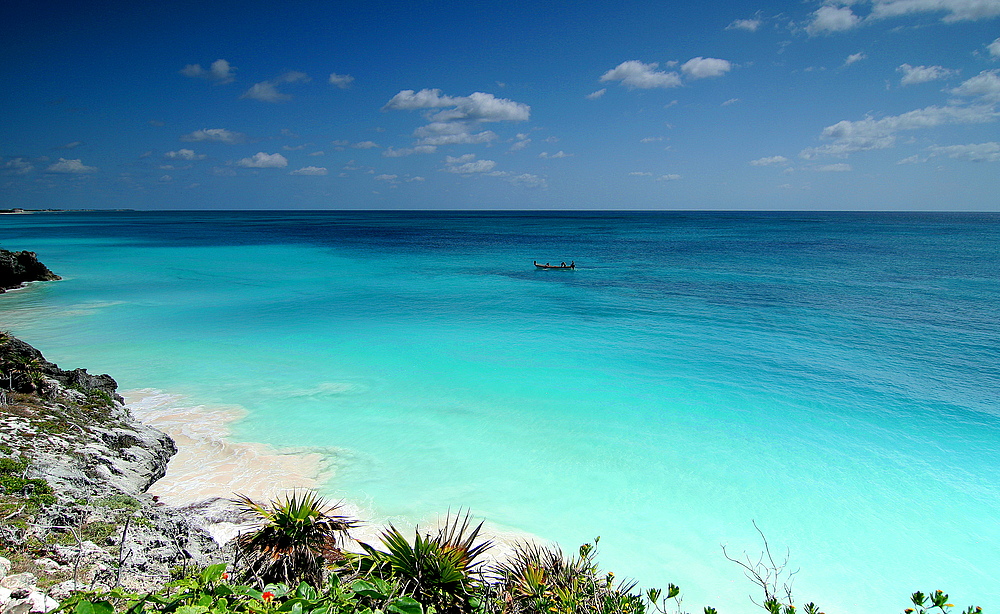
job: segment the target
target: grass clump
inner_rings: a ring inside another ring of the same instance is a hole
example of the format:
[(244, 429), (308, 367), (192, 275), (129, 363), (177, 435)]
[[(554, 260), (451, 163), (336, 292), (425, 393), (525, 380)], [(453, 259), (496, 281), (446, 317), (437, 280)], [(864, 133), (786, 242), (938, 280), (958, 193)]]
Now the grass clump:
[(25, 477), (28, 466), (28, 462), (22, 458), (0, 458), (0, 494), (13, 499), (11, 502), (23, 501), (31, 511), (36, 511), (41, 507), (55, 503), (56, 499), (53, 489), (44, 478), (29, 478)]
[(123, 510), (133, 512), (141, 508), (141, 504), (138, 500), (131, 496), (123, 494), (110, 495), (110, 496), (94, 499), (90, 502), (93, 506), (107, 508), (113, 510)]

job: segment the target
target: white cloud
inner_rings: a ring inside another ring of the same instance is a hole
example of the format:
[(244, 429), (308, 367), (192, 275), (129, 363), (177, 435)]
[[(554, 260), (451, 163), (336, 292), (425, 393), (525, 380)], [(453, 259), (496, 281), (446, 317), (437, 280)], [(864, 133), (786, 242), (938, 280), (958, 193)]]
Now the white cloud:
[(805, 28), (810, 35), (815, 35), (826, 32), (837, 32), (849, 30), (857, 26), (861, 21), (859, 17), (853, 13), (849, 7), (837, 7), (825, 5), (815, 11), (812, 16), (812, 22)]
[(200, 160), (206, 158), (206, 155), (202, 154), (201, 155), (197, 154), (191, 149), (181, 149), (176, 151), (171, 151), (164, 154), (164, 157), (169, 159), (188, 160)]
[(1000, 15), (1000, 0), (875, 0), (870, 18), (879, 19), (917, 13), (946, 13), (941, 20), (947, 23), (991, 18)]
[(80, 159), (68, 159), (60, 158), (58, 162), (51, 164), (46, 170), (46, 172), (53, 173), (80, 174), (96, 172), (99, 168), (84, 165)]
[(995, 103), (1000, 102), (1000, 68), (988, 71), (983, 71), (978, 75), (967, 80), (957, 87), (951, 90), (951, 93), (961, 96), (977, 98), (981, 101), (989, 103)]
[(852, 170), (852, 168), (849, 164), (845, 163), (837, 163), (833, 164), (816, 167), (814, 170), (821, 172), (847, 172)]
[(291, 83), (302, 83), (311, 81), (307, 74), (299, 71), (291, 71), (283, 74), (276, 79), (262, 82), (255, 84), (244, 93), (240, 98), (247, 98), (265, 102), (269, 102), (273, 103), (291, 100), (292, 96), (278, 91), (277, 86), (282, 84)]
[(382, 109), (387, 110), (405, 110), (447, 108), (429, 118), (436, 122), (466, 121), (477, 122), (521, 121), (529, 119), (531, 109), (528, 105), (507, 99), (500, 99), (488, 93), (476, 92), (466, 97), (442, 96), (440, 89), (424, 89), (417, 92), (410, 90), (402, 90), (391, 99)]
[(760, 19), (738, 19), (730, 23), (726, 28), (726, 30), (743, 30), (755, 33), (762, 23)]
[(761, 166), (782, 165), (786, 164), (790, 161), (783, 156), (777, 155), (778, 156), (764, 157), (751, 161), (750, 164), (756, 166)]
[(682, 176), (678, 174), (665, 174), (657, 178), (656, 181), (673, 181), (678, 180), (682, 178)]
[(857, 52), (859, 53), (852, 54), (847, 57), (844, 63), (845, 67), (853, 64), (859, 61), (866, 59), (868, 56), (862, 52)]
[(396, 149), (390, 146), (382, 152), (382, 157), (403, 157), (416, 154), (428, 154), (435, 153), (438, 147), (431, 145), (419, 145), (412, 148), (404, 148)]
[(19, 157), (7, 161), (4, 166), (5, 173), (21, 175), (26, 174), (34, 170), (34, 166), (29, 162)]
[(446, 156), (446, 171), (454, 173), (463, 174), (484, 173), (492, 170), (496, 166), (496, 162), (491, 160), (475, 160), (475, 154), (466, 154), (459, 157)]
[(634, 172), (628, 172), (629, 176), (652, 176), (652, 173), (650, 172), (632, 171)]
[(902, 64), (897, 69), (898, 72), (902, 72), (901, 85), (907, 85), (918, 84), (948, 77), (956, 73), (956, 71), (944, 68), (940, 66), (912, 66), (908, 64)]
[(641, 139), (640, 138), (640, 143), (648, 143), (662, 141), (664, 137), (645, 137)]
[(244, 158), (236, 162), (236, 165), (247, 168), (282, 168), (287, 167), (288, 163), (287, 159), (279, 153), (269, 154), (263, 152), (259, 152), (250, 158)]
[(180, 137), (181, 141), (191, 142), (210, 141), (232, 144), (240, 143), (245, 140), (245, 135), (219, 128), (213, 129), (202, 129)]
[(808, 160), (820, 155), (845, 156), (853, 152), (891, 148), (895, 143), (897, 132), (927, 128), (951, 124), (971, 124), (993, 122), (1000, 116), (991, 106), (970, 106), (972, 107), (950, 106), (941, 107), (932, 106), (895, 116), (890, 116), (877, 120), (871, 117), (858, 121), (842, 121), (827, 127), (822, 131), (821, 138), (834, 140), (831, 144), (803, 150), (799, 155)]
[(411, 90), (402, 90), (398, 93), (384, 105), (383, 110), (410, 110), (434, 108), (449, 106), (457, 103), (453, 102), (453, 97), (447, 96), (441, 96), (441, 90), (437, 89), (423, 89), (418, 92)]
[(210, 70), (205, 70), (198, 64), (190, 64), (185, 66), (180, 72), (182, 75), (214, 81), (218, 84), (224, 84), (229, 83), (235, 80), (234, 73), (235, 69), (224, 59), (218, 59), (210, 65)]
[(683, 64), (681, 67), (682, 72), (692, 79), (696, 79), (723, 76), (726, 72), (731, 71), (732, 65), (729, 61), (715, 58), (705, 58), (700, 56), (691, 59)]
[(377, 148), (380, 146), (372, 141), (362, 141), (352, 145), (353, 148), (362, 149), (368, 149)]
[(394, 183), (398, 179), (398, 175), (394, 174), (381, 174), (374, 177), (375, 180), (380, 181), (384, 181), (388, 183)]
[(354, 77), (348, 74), (342, 75), (335, 73), (331, 73), (329, 79), (329, 83), (343, 89), (348, 89), (354, 80)]
[(73, 149), (83, 144), (81, 141), (74, 141), (61, 146), (57, 149)]
[(328, 175), (328, 171), (326, 167), (307, 166), (291, 172), (288, 174), (293, 175), (316, 176), (324, 175)]
[(546, 179), (537, 175), (526, 173), (518, 175), (512, 175), (506, 180), (512, 184), (528, 188), (546, 188), (547, 184)]
[(468, 122), (447, 122), (437, 121), (421, 127), (414, 131), (414, 135), (418, 139), (418, 145), (440, 146), (456, 144), (478, 144), (491, 142), (498, 137), (495, 133), (488, 130), (473, 134), (469, 132)]
[(991, 56), (995, 58), (1000, 58), (1000, 38), (998, 38), (988, 45), (987, 44), (987, 48)]
[(272, 82), (262, 82), (253, 85), (240, 97), (244, 99), (252, 99), (264, 102), (281, 102), (291, 100), (291, 95), (280, 93)]
[(737, 103), (741, 100), (738, 98), (732, 98), (723, 102), (720, 106), (729, 106)]
[(984, 142), (986, 143), (946, 146), (932, 146), (927, 149), (935, 154), (945, 155), (951, 158), (964, 159), (976, 162), (1000, 162), (1000, 143), (994, 142)]
[(544, 159), (556, 159), (560, 158), (571, 157), (573, 154), (567, 154), (561, 150), (556, 153), (550, 154), (547, 152), (541, 152), (537, 157)]
[(319, 151), (312, 152), (307, 155), (311, 156), (321, 156), (325, 155), (325, 152), (321, 150)]
[(681, 76), (675, 72), (665, 72), (656, 70), (658, 63), (647, 64), (636, 60), (632, 60), (621, 63), (615, 68), (607, 71), (600, 78), (600, 82), (615, 81), (621, 81), (623, 85), (633, 88), (645, 89), (677, 87), (681, 85)]
[(527, 147), (532, 141), (532, 139), (526, 137), (528, 136), (521, 134), (517, 134), (518, 140), (514, 143), (510, 147), (509, 151), (518, 151), (523, 149)]
[(603, 89), (598, 90), (586, 95), (585, 98), (591, 100), (595, 100), (600, 98), (607, 92), (606, 88), (601, 88)]
[(423, 89), (419, 91), (402, 90), (383, 106), (383, 110), (425, 110), (424, 116), (430, 123), (416, 129), (413, 135), (416, 140), (414, 148), (392, 149), (388, 157), (397, 157), (414, 153), (430, 153), (435, 147), (460, 144), (479, 144), (490, 143), (498, 138), (497, 134), (489, 130), (473, 131), (484, 122), (524, 121), (530, 118), (530, 106), (507, 99), (497, 98), (491, 94), (476, 92), (466, 97), (444, 96), (439, 89)]
[(276, 83), (305, 83), (311, 81), (311, 79), (306, 73), (299, 71), (290, 71), (283, 74), (276, 79)]

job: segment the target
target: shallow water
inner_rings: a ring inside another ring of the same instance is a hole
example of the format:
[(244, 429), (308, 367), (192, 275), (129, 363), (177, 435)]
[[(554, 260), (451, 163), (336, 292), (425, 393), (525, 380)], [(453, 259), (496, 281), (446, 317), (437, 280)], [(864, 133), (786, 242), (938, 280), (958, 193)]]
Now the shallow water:
[[(245, 448), (264, 455), (284, 450), (316, 455), (295, 466), (304, 481), (328, 471), (324, 492), (356, 502), (375, 520), (426, 522), (450, 508), (467, 507), (496, 526), (559, 541), (568, 551), (600, 534), (603, 566), (648, 585), (680, 584), (690, 611), (710, 604), (730, 612), (754, 611), (746, 596), (754, 589), (722, 552), (759, 551), (754, 520), (778, 549), (790, 548), (799, 601), (815, 600), (828, 612), (901, 611), (913, 590), (945, 589), (958, 604), (1000, 608), (1000, 489), (994, 476), (1000, 463), (1000, 318), (1000, 216), (987, 214), (491, 213), (307, 213), (180, 212), (0, 215), (0, 244), (7, 249), (31, 249), (64, 279), (0, 297), (0, 325), (30, 341), (61, 365), (111, 373), (124, 389), (153, 388), (178, 399), (166, 409), (243, 414), (235, 423), (183, 417), (202, 435), (230, 428), (233, 441), (273, 446)], [(535, 271), (531, 261), (577, 261), (576, 271)], [(248, 453), (244, 474), (273, 466)]]

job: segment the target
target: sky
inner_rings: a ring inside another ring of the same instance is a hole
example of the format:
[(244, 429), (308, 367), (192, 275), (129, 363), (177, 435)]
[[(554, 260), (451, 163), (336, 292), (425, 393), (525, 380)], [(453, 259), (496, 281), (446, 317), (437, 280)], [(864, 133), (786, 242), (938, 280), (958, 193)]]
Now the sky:
[(1000, 0), (892, 0), (656, 2), (537, 1), (253, 2), (8, 3), (0, 28), (0, 207), (181, 209), (553, 209), (1000, 210)]

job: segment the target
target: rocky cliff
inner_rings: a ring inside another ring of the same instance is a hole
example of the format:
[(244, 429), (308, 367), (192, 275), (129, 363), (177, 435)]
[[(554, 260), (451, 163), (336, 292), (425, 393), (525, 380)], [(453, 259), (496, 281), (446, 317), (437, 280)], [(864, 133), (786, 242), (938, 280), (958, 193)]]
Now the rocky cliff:
[(37, 260), (35, 252), (25, 251), (12, 252), (4, 249), (0, 249), (0, 294), (8, 289), (21, 287), (24, 283), (34, 281), (48, 281), (62, 279)]
[[(209, 531), (241, 522), (230, 504), (221, 499), (182, 509), (164, 506), (145, 491), (166, 472), (169, 459), (177, 449), (169, 436), (136, 420), (117, 396), (117, 383), (108, 375), (90, 375), (85, 369), (65, 370), (46, 360), (37, 349), (5, 333), (0, 333), (0, 556), (9, 560), (12, 568), (3, 572), (16, 580), (0, 577), (0, 614), (9, 611), (18, 592), (38, 593), (38, 586), (57, 600), (74, 588), (125, 586), (138, 591), (169, 579), (171, 568), (220, 561), (228, 555), (222, 545), (214, 541)], [(46, 600), (37, 598), (28, 607), (23, 595), (17, 608), (35, 612)]]

